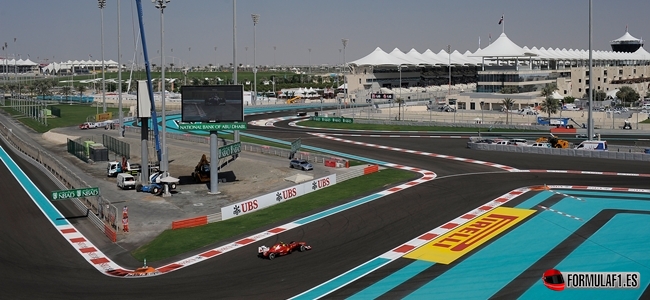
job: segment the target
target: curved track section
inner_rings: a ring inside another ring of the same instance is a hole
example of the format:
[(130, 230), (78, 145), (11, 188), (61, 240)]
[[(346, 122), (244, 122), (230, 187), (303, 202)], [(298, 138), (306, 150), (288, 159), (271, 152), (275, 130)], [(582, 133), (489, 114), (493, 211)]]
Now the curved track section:
[[(424, 236), (431, 237), (440, 227), (462, 218), (469, 220), (468, 211), (477, 214), (485, 204), (502, 197), (504, 192), (537, 186), (605, 186), (643, 189), (647, 187), (647, 179), (643, 175), (648, 165), (618, 161), (599, 161), (596, 166), (593, 159), (545, 157), (516, 153), (489, 153), (467, 150), (461, 139), (396, 139), (369, 137), (350, 137), (351, 143), (324, 138), (293, 129), (270, 130), (266, 127), (251, 126), (247, 132), (286, 141), (301, 137), (304, 145), (389, 162), (397, 166), (414, 166), (419, 170), (430, 170), (439, 176), (434, 180), (427, 180), (409, 188), (389, 187), (398, 189), (363, 205), (353, 205), (334, 214), (327, 214), (294, 228), (281, 227), (320, 214), (326, 210), (313, 212), (263, 228), (261, 232), (278, 231), (274, 234), (241, 243), (259, 232), (250, 232), (223, 243), (211, 245), (187, 255), (191, 257), (240, 241), (240, 247), (168, 275), (127, 280), (105, 276), (91, 268), (63, 236), (56, 231), (4, 167), (0, 164), (3, 187), (11, 197), (3, 197), (0, 212), (0, 240), (4, 244), (0, 262), (3, 267), (4, 296), (11, 298), (37, 298), (60, 299), (82, 298), (113, 299), (117, 296), (163, 299), (172, 299), (189, 296), (200, 298), (260, 298), (287, 299), (311, 290), (379, 257), (387, 258), (388, 253)], [(379, 294), (371, 287), (385, 279), (395, 278), (393, 274), (413, 262), (399, 257), (340, 288), (329, 290), (326, 297), (343, 298), (366, 295), (389, 298), (403, 298), (453, 272), (437, 264), (424, 268), (413, 277)], [(307, 240), (314, 250), (269, 261), (256, 258), (256, 247), (281, 240)], [(588, 220), (582, 213), (573, 213), (573, 207), (558, 207), (545, 200), (527, 208), (545, 206), (534, 213), (547, 219), (553, 216), (579, 222), (557, 212)], [(12, 157), (42, 192), (57, 189), (48, 179), (18, 157)], [(532, 268), (513, 280), (520, 283), (511, 289), (519, 294), (498, 291), (496, 296), (504, 298), (513, 295), (525, 295), (537, 269)], [(586, 170), (586, 174), (571, 172), (509, 172), (492, 166), (444, 157), (438, 155), (492, 163), (520, 170)], [(83, 218), (64, 205), (54, 204), (72, 224), (83, 222)], [(525, 204), (536, 195), (528, 193), (507, 202), (512, 206)], [(565, 247), (555, 251), (559, 257), (568, 256), (572, 247)], [(573, 195), (591, 204), (596, 196)], [(152, 264), (157, 267), (173, 264), (169, 261)], [(353, 203), (359, 199), (344, 199), (341, 203)], [(610, 176), (615, 174), (636, 174), (640, 176)], [(386, 147), (370, 147), (364, 144), (373, 144)], [(287, 121), (282, 121), (279, 126), (286, 126)]]

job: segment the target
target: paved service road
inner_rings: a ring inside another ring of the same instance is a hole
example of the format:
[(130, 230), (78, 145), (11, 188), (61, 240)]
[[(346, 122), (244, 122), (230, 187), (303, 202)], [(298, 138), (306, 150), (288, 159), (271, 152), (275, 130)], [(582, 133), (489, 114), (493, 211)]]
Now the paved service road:
[[(3, 250), (0, 254), (2, 296), (10, 299), (23, 298), (71, 299), (79, 298), (110, 299), (117, 297), (155, 299), (174, 299), (189, 297), (202, 299), (255, 298), (285, 299), (299, 294), (363, 263), (407, 241), (511, 190), (524, 186), (548, 184), (564, 184), (605, 186), (647, 187), (647, 178), (635, 177), (541, 173), (512, 173), (488, 166), (327, 140), (288, 128), (276, 130), (251, 128), (246, 132), (287, 140), (300, 137), (304, 146), (314, 146), (433, 171), (439, 178), (320, 220), (189, 267), (163, 276), (137, 279), (112, 278), (99, 273), (85, 262), (51, 226), (0, 163), (1, 186), (6, 196), (0, 202), (0, 240)], [(647, 164), (613, 160), (597, 161), (590, 159), (466, 150), (465, 139), (429, 139), (344, 137), (353, 140), (395, 147), (490, 161), (523, 169), (602, 170), (644, 174)], [(272, 261), (256, 258), (256, 250), (259, 245), (292, 240), (304, 240), (313, 246), (313, 250), (278, 258)], [(382, 272), (375, 277), (365, 278), (329, 296), (333, 298), (343, 298), (382, 278)], [(48, 191), (48, 179), (29, 170), (39, 187)], [(421, 281), (407, 285), (393, 296), (405, 295), (412, 289), (425, 283)], [(63, 210), (65, 216), (79, 215)], [(267, 227), (267, 229), (283, 224), (289, 220)], [(161, 265), (166, 262), (156, 262), (149, 265)], [(233, 239), (249, 236), (252, 232)]]

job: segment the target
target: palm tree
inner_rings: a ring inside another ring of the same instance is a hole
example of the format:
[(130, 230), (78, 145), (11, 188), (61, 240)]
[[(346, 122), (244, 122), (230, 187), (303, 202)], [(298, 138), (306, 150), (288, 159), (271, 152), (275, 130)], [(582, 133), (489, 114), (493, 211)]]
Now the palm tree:
[(80, 98), (83, 97), (83, 94), (86, 90), (87, 89), (85, 85), (81, 85), (81, 84), (76, 87), (77, 90), (80, 94)]
[(506, 111), (506, 126), (508, 123), (510, 110), (511, 110), (515, 103), (513, 102), (515, 101), (510, 98), (504, 98), (501, 102), (502, 108), (503, 106)]
[(541, 104), (541, 111), (547, 113), (550, 121), (551, 115), (557, 113), (560, 108), (560, 105), (559, 100), (555, 99), (550, 96), (547, 96), (543, 102)]
[(551, 84), (546, 84), (546, 86), (541, 90), (540, 95), (541, 96), (546, 98), (547, 97), (552, 96), (553, 92), (557, 90), (558, 90), (557, 85), (556, 83), (549, 83)]
[(62, 88), (62, 92), (65, 96), (66, 97), (66, 101), (68, 101), (68, 96), (71, 92), (71, 87), (69, 86), (65, 86), (63, 87)]

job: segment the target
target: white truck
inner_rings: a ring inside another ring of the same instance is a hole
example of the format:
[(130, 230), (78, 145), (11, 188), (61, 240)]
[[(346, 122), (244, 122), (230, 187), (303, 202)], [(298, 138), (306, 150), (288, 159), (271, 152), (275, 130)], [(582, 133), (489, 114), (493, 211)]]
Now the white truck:
[(136, 185), (136, 180), (134, 176), (130, 174), (126, 173), (119, 173), (121, 174), (117, 174), (117, 187), (121, 188), (122, 189), (135, 189)]
[[(107, 163), (107, 176), (112, 177), (114, 177), (121, 173), (125, 173), (140, 172), (141, 170), (141, 165), (139, 164), (132, 164), (127, 161), (123, 163), (118, 161), (112, 161)], [(123, 169), (123, 164), (126, 165)]]

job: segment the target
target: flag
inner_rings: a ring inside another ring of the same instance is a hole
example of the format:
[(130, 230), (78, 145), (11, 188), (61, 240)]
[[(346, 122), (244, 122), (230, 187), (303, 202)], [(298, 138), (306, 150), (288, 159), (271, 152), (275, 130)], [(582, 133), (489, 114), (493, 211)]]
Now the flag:
[(500, 26), (502, 24), (504, 20), (504, 17), (503, 14), (498, 23)]

